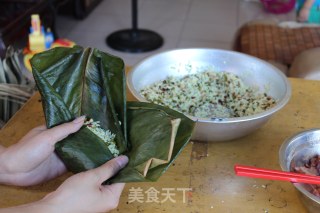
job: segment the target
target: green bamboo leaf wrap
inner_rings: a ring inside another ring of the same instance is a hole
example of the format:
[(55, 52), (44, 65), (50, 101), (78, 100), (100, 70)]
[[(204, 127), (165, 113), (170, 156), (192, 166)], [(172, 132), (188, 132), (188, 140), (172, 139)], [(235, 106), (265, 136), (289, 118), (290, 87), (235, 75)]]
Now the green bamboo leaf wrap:
[[(190, 140), (195, 123), (189, 118), (178, 112), (162, 106), (150, 103), (138, 102), (127, 102), (127, 109), (128, 137), (132, 148), (128, 154), (130, 160), (127, 167), (120, 171), (110, 182), (131, 182), (156, 181), (170, 166)], [(151, 158), (159, 159), (167, 161), (148, 170), (148, 171), (145, 177), (138, 168)], [(168, 155), (168, 149), (170, 145), (170, 139), (173, 127), (171, 121), (179, 120), (177, 131), (174, 138), (174, 145), (170, 159), (167, 159)]]
[[(71, 48), (58, 47), (35, 55), (31, 60), (33, 74), (42, 97), (42, 101), (46, 122), (48, 128), (70, 121), (79, 116), (84, 115), (94, 120), (99, 121), (102, 128), (116, 134), (115, 141), (120, 153), (129, 156), (129, 164), (108, 182), (122, 182), (155, 181), (163, 174), (189, 141), (194, 127), (194, 122), (182, 114), (170, 109), (150, 103), (126, 102), (126, 94), (124, 64), (121, 59), (93, 48), (83, 48), (79, 46)], [(86, 127), (82, 127), (78, 132), (69, 136), (56, 144), (56, 151), (69, 170), (75, 173), (88, 170), (99, 166), (114, 157), (103, 140), (98, 137)]]

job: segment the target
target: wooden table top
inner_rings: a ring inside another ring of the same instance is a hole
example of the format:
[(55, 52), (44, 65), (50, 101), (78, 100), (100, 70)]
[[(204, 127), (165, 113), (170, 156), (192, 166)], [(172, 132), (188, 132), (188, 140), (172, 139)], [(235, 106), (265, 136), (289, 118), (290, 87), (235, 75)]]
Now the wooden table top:
[[(114, 212), (124, 212), (129, 213), (133, 212), (142, 213), (150, 212), (154, 213), (163, 212), (188, 212), (192, 213), (201, 212), (261, 212), (302, 213), (307, 212), (299, 198), (299, 194), (291, 183), (287, 182), (248, 178), (235, 176), (233, 169), (235, 164), (241, 164), (273, 169), (280, 169), (278, 157), (278, 151), (280, 146), (286, 138), (298, 132), (311, 128), (317, 128), (320, 124), (320, 81), (313, 81), (290, 78), (290, 82), (292, 86), (292, 96), (288, 104), (272, 118), (268, 122), (265, 126), (253, 133), (243, 138), (227, 142), (190, 142), (167, 172), (156, 182), (142, 183), (131, 183), (127, 184), (122, 194), (119, 206)], [(39, 94), (37, 92), (7, 124), (0, 132), (0, 144), (8, 146), (16, 142), (32, 128), (45, 123)], [(68, 173), (60, 177), (40, 185), (28, 187), (0, 186), (0, 207), (4, 207), (26, 203), (40, 199), (48, 193), (56, 189), (71, 174)], [(132, 95), (128, 93), (128, 100), (134, 100)]]

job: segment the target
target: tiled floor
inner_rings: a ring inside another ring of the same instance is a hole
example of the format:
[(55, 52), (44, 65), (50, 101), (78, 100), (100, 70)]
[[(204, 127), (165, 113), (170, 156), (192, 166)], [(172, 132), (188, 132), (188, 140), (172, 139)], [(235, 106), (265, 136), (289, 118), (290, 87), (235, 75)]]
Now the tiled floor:
[(231, 49), (237, 29), (249, 21), (260, 19), (274, 19), (280, 21), (295, 20), (294, 11), (287, 14), (275, 15), (266, 12), (259, 1), (255, 0), (140, 0), (138, 5), (139, 15), (139, 28), (149, 29), (157, 32), (163, 36), (165, 42), (163, 46), (157, 50), (144, 53), (125, 53), (113, 50), (105, 44), (105, 38), (114, 31), (131, 27), (131, 0), (103, 0), (90, 14), (85, 20), (75, 20), (74, 18), (58, 15), (57, 28), (60, 36), (74, 41), (81, 46), (86, 46), (95, 47), (99, 49), (121, 57), (128, 66), (132, 66), (144, 58), (157, 52), (177, 48), (204, 47), (226, 49)]

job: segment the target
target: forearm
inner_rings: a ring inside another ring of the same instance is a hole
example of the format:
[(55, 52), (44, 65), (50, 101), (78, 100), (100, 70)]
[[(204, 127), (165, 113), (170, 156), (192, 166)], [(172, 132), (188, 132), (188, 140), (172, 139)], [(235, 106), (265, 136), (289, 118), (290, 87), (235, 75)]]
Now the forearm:
[(310, 9), (312, 6), (315, 0), (306, 0), (305, 3), (304, 3), (302, 8), (305, 9)]
[(17, 206), (8, 208), (0, 209), (0, 213), (22, 213), (20, 212), (27, 213), (44, 213), (42, 212), (49, 213), (59, 213), (64, 211), (61, 211), (56, 207), (50, 205), (41, 200), (33, 203)]

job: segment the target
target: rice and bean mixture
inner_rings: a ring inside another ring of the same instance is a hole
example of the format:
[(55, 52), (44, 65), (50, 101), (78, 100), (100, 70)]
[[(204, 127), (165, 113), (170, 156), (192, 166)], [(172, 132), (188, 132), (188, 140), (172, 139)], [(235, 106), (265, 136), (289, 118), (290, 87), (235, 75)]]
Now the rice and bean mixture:
[(92, 132), (101, 139), (102, 139), (107, 146), (110, 151), (113, 155), (115, 157), (117, 157), (119, 155), (119, 151), (115, 142), (115, 137), (117, 136), (110, 131), (111, 130), (106, 130), (100, 127), (100, 121), (95, 121), (92, 119), (87, 120), (89, 121), (85, 121), (84, 125)]
[(276, 100), (265, 93), (260, 93), (255, 89), (244, 84), (242, 80), (237, 76), (231, 73), (225, 72), (214, 72), (206, 71), (181, 77), (169, 77), (163, 81), (157, 82), (147, 87), (143, 88), (140, 92), (148, 101), (161, 105), (166, 106), (170, 108), (192, 116), (203, 118), (212, 118), (216, 117), (221, 118), (226, 118), (247, 116), (262, 112), (274, 106), (276, 102)]

